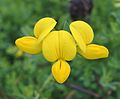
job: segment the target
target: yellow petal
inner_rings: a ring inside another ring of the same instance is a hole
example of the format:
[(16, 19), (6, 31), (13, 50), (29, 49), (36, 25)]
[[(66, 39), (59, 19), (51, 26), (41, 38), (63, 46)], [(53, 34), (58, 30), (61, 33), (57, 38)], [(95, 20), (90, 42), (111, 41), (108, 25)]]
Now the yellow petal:
[(91, 44), (86, 47), (86, 52), (85, 53), (81, 52), (78, 48), (78, 52), (83, 56), (88, 59), (95, 59), (104, 58), (108, 57), (109, 53), (108, 49), (106, 47), (94, 44)]
[[(86, 44), (88, 44), (92, 42), (94, 35), (93, 31), (90, 25), (83, 21), (75, 21), (70, 24), (71, 31), (75, 36), (74, 31), (76, 30), (77, 31), (79, 36), (81, 36)], [(73, 30), (73, 28), (74, 28), (74, 29)]]
[(80, 33), (79, 34), (79, 30), (78, 32), (77, 30), (71, 23), (70, 25), (70, 29), (75, 40), (79, 48), (84, 52), (86, 51), (86, 46), (85, 42), (82, 37)]
[(71, 70), (69, 64), (67, 62), (62, 60), (59, 60), (53, 64), (52, 68), (52, 72), (53, 76), (58, 83), (64, 83), (68, 78)]
[(69, 61), (73, 59), (75, 57), (76, 53), (76, 45), (74, 40), (70, 33), (66, 31), (62, 30), (61, 31), (60, 30), (58, 34), (59, 38), (59, 45), (60, 49), (59, 47), (60, 51), (60, 55), (63, 60), (65, 60)]
[(15, 42), (16, 46), (21, 50), (30, 54), (37, 54), (41, 52), (41, 44), (38, 44), (37, 39), (33, 37), (29, 36), (24, 36), (26, 37), (18, 38)]
[(41, 42), (49, 33), (55, 26), (57, 22), (52, 18), (46, 17), (47, 18), (43, 18), (38, 21), (35, 25), (34, 29), (34, 33), (37, 38), (39, 38), (39, 42)]
[(53, 62), (59, 58), (58, 54), (59, 56), (59, 50), (58, 37), (58, 32), (56, 31), (51, 32), (44, 40), (43, 39), (42, 48), (43, 54), (46, 59), (51, 62)]
[(76, 46), (74, 40), (70, 34), (71, 33), (69, 33), (65, 31), (61, 30), (62, 31), (54, 31), (49, 34), (43, 42), (42, 48), (44, 57), (49, 61), (53, 62), (54, 61), (58, 59), (69, 60), (71, 60), (75, 57), (76, 53)]

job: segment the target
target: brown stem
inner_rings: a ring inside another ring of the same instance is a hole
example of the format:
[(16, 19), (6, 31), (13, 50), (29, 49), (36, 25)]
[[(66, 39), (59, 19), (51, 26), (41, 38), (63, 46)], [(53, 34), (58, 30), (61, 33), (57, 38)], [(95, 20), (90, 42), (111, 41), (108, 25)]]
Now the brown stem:
[(65, 86), (66, 86), (73, 89), (81, 92), (87, 94), (91, 96), (93, 96), (97, 98), (100, 97), (99, 94), (96, 93), (90, 90), (84, 88), (80, 86), (67, 82), (66, 84), (65, 82)]
[(100, 82), (100, 78), (98, 74), (95, 72), (94, 73), (95, 81), (98, 87), (103, 91), (104, 91), (104, 88)]

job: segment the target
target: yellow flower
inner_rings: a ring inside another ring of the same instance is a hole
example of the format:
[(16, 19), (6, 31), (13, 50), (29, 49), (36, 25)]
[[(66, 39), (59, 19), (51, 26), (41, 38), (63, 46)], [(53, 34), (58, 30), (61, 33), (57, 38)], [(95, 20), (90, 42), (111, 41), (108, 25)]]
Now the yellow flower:
[(68, 77), (70, 73), (70, 67), (68, 63), (65, 61), (69, 61), (71, 60), (75, 57), (76, 53), (76, 45), (73, 38), (69, 32), (62, 30), (58, 31), (54, 31), (49, 34), (46, 38), (47, 39), (44, 39), (42, 47), (43, 54), (46, 59), (51, 62), (55, 62), (52, 67), (52, 73), (57, 82), (61, 83), (65, 83), (64, 82)]
[[(76, 21), (71, 23), (70, 25), (70, 29), (72, 33), (72, 35), (68, 32), (63, 30), (57, 31), (51, 31), (55, 26), (57, 22), (54, 19), (50, 18), (43, 18), (37, 22), (34, 28), (34, 33), (35, 37), (29, 36), (25, 36), (17, 39), (16, 42), (15, 42), (18, 48), (23, 51), (32, 54), (37, 54), (41, 52), (42, 49), (43, 56), (47, 59), (45, 60), (47, 60), (54, 63), (52, 66), (52, 72), (53, 76), (58, 83), (63, 83), (66, 81), (70, 74), (71, 68), (70, 70), (70, 66), (67, 62), (67, 61), (71, 61), (75, 56), (76, 54), (76, 50), (83, 56), (88, 59), (95, 59), (108, 57), (109, 52), (108, 51), (106, 47), (94, 44), (90, 44), (92, 41), (94, 36), (92, 28), (86, 23), (82, 21)], [(77, 42), (78, 48), (78, 50), (76, 46), (76, 45)], [(76, 40), (76, 43), (75, 42)]]
[(88, 59), (95, 59), (104, 58), (108, 57), (109, 53), (108, 49), (106, 47), (94, 44), (89, 44), (92, 42), (94, 35), (93, 31), (90, 25), (83, 21), (75, 21), (70, 24), (70, 29), (75, 40), (78, 46), (78, 53), (79, 53), (84, 57)]
[(15, 41), (16, 46), (21, 50), (30, 54), (37, 54), (41, 52), (42, 46), (42, 42), (43, 40), (50, 32), (55, 26), (56, 25), (56, 21), (54, 19), (47, 17), (46, 18), (40, 19), (35, 25), (34, 29), (34, 33), (35, 37), (30, 36), (26, 36), (19, 38)]

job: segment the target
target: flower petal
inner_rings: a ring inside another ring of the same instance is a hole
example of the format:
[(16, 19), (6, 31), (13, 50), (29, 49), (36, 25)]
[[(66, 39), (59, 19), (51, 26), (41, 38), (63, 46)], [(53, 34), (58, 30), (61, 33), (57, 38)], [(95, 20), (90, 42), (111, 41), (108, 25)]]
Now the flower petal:
[(59, 57), (59, 49), (58, 36), (58, 31), (54, 31), (50, 33), (44, 40), (42, 45), (42, 49), (44, 57), (49, 61), (52, 62), (56, 61)]
[(74, 28), (74, 27), (71, 23), (70, 28), (70, 29), (75, 40), (79, 48), (84, 52), (86, 51), (86, 45), (80, 33), (79, 34), (79, 30), (78, 32), (76, 28)]
[(64, 61), (65, 60), (70, 61), (71, 60), (75, 57), (76, 53), (76, 45), (74, 40), (72, 36), (69, 32), (62, 30), (60, 31), (59, 32), (59, 36), (58, 34), (59, 38), (59, 44), (61, 57)]
[(83, 56), (88, 59), (95, 59), (104, 58), (108, 57), (109, 53), (108, 49), (106, 47), (94, 44), (91, 44), (86, 47), (86, 52), (85, 53), (81, 52), (78, 48), (78, 52)]
[(41, 44), (38, 44), (37, 39), (33, 37), (29, 36), (24, 36), (26, 37), (18, 38), (15, 42), (16, 46), (21, 50), (30, 54), (37, 54), (41, 52)]
[(69, 76), (71, 70), (69, 65), (66, 61), (60, 60), (57, 61), (57, 62), (53, 64), (52, 68), (52, 72), (53, 76), (58, 83), (64, 83), (67, 79)]
[(61, 30), (62, 31), (54, 31), (49, 34), (43, 42), (43, 47), (42, 45), (43, 53), (44, 57), (49, 61), (53, 62), (54, 61), (58, 59), (69, 60), (71, 60), (75, 57), (76, 53), (76, 46), (74, 40), (70, 34), (71, 33), (69, 33), (65, 31)]
[[(71, 31), (75, 36), (74, 31), (76, 30), (77, 31), (79, 36), (81, 36), (86, 44), (90, 44), (92, 42), (94, 35), (93, 31), (90, 25), (83, 21), (75, 21), (70, 24)], [(74, 29), (73, 30), (73, 28), (74, 28)]]
[(47, 18), (43, 18), (38, 21), (35, 25), (34, 29), (34, 33), (37, 38), (39, 38), (40, 43), (49, 33), (55, 26), (57, 22), (52, 18), (46, 17)]

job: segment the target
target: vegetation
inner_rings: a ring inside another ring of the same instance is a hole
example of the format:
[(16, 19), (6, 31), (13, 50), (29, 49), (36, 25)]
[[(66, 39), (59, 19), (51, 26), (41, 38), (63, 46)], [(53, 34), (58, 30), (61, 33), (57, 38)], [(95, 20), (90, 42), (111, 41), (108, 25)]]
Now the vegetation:
[(56, 82), (51, 76), (51, 64), (44, 59), (42, 55), (30, 55), (22, 52), (17, 49), (14, 43), (17, 38), (26, 35), (33, 35), (33, 28), (36, 21), (41, 18), (47, 16), (52, 17), (56, 19), (58, 23), (55, 29), (64, 29), (69, 31), (70, 18), (69, 9), (68, 11), (69, 5), (69, 0), (23, 0), (25, 1), (19, 0), (0, 0), (0, 99), (120, 99), (120, 57), (120, 1), (110, 0), (93, 0), (94, 2), (93, 9), (91, 15), (87, 17), (89, 20), (89, 24), (93, 27), (95, 35), (94, 43), (100, 44), (105, 46), (109, 49), (110, 53), (109, 58), (105, 59), (93, 60), (85, 60), (82, 56), (78, 55), (74, 60), (70, 62), (72, 70), (72, 72), (69, 78), (66, 83), (61, 85)]

